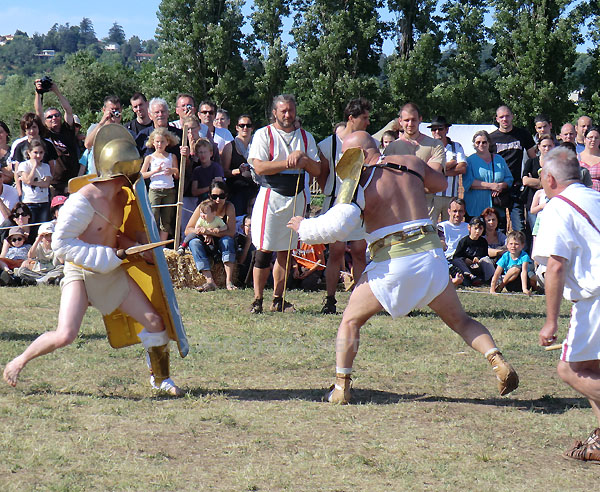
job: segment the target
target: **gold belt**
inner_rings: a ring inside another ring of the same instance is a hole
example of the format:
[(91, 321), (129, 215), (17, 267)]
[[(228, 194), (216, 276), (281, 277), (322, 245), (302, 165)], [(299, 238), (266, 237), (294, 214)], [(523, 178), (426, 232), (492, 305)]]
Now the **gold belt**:
[(433, 225), (429, 224), (410, 228), (405, 230), (392, 233), (368, 245), (371, 258), (374, 258), (377, 252), (382, 248), (392, 246), (418, 236), (424, 236), (430, 233), (437, 232)]

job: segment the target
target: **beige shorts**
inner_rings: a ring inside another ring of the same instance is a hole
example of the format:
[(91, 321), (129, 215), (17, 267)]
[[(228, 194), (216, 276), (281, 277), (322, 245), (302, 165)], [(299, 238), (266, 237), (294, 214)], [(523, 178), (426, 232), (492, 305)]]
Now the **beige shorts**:
[(62, 289), (71, 282), (82, 280), (84, 283), (89, 303), (100, 311), (102, 315), (106, 315), (110, 314), (118, 308), (126, 298), (129, 292), (129, 277), (123, 268), (118, 267), (107, 273), (101, 273), (93, 272), (67, 262), (64, 266), (64, 277), (60, 284)]

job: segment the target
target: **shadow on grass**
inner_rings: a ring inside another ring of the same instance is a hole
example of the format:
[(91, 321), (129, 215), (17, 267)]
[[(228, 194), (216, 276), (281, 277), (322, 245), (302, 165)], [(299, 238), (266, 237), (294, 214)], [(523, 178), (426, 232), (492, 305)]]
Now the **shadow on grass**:
[[(21, 333), (8, 331), (0, 332), (0, 341), (27, 341), (31, 342), (40, 336), (44, 332), (34, 333)], [(77, 340), (81, 339), (86, 340), (106, 339), (106, 334), (102, 333), (79, 333)]]
[[(385, 405), (396, 404), (405, 402), (450, 403), (504, 407), (544, 414), (561, 414), (573, 408), (590, 408), (589, 402), (584, 398), (558, 398), (546, 395), (536, 399), (482, 398), (456, 398), (422, 394), (401, 394), (383, 391), (354, 389), (352, 404), (368, 404)], [(298, 400), (318, 402), (324, 402), (325, 389), (223, 389), (214, 391), (198, 388), (188, 389), (189, 396), (201, 397), (213, 394), (220, 394), (227, 397), (247, 401), (275, 401)]]
[[(504, 319), (536, 319), (545, 320), (545, 312), (534, 313), (526, 312), (516, 312), (508, 310), (482, 310), (477, 312), (467, 311), (467, 315), (475, 319), (483, 318)], [(417, 310), (409, 313), (406, 317), (413, 317), (436, 318), (440, 317), (436, 313), (432, 311)], [(563, 314), (558, 317), (564, 319), (569, 319), (571, 315)]]

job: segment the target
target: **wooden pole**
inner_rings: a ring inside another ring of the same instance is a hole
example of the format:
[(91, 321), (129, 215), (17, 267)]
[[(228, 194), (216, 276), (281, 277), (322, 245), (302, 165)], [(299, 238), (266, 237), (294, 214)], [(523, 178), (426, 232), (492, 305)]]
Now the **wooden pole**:
[[(176, 216), (175, 230), (174, 249), (177, 249), (180, 244), (181, 236), (180, 232), (181, 228), (181, 218), (185, 180), (187, 160), (187, 156), (181, 156), (179, 182), (177, 199)], [(182, 125), (182, 146), (187, 146), (187, 136), (188, 130), (186, 125)]]

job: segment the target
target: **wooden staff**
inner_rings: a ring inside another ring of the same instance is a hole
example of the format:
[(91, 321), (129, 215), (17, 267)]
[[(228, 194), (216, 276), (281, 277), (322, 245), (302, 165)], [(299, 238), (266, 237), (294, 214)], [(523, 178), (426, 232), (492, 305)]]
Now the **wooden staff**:
[(563, 348), (563, 344), (562, 343), (560, 344), (556, 344), (548, 346), (545, 347), (545, 351), (549, 351), (558, 350)]
[[(294, 230), (290, 228), (290, 236), (286, 259), (286, 266), (284, 280), (284, 287), (282, 299), (282, 313), (285, 308), (285, 302), (287, 287), (288, 276), (290, 259), (292, 247), (292, 242)], [(296, 185), (296, 194), (294, 195), (292, 217), (294, 217), (297, 197), (299, 191), (300, 179), (303, 174), (302, 172), (299, 172)], [(304, 210), (303, 213), (304, 216)]]
[[(181, 233), (180, 235), (181, 225), (181, 217), (183, 198), (183, 192), (184, 192), (187, 157), (185, 156), (181, 156), (179, 181), (177, 202), (175, 231), (174, 248), (175, 250), (180, 245)], [(187, 125), (182, 125), (182, 147), (187, 145)]]

